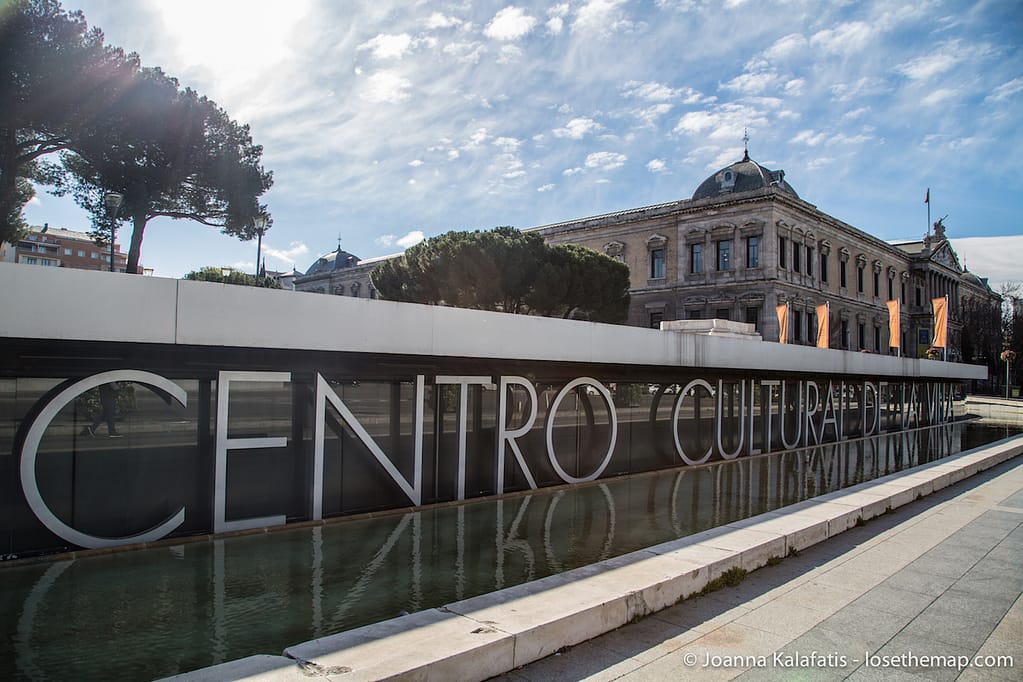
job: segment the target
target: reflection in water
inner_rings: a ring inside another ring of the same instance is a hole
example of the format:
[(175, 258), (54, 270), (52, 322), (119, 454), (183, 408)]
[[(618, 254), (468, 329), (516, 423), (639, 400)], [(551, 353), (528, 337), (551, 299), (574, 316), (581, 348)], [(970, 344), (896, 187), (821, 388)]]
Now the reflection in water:
[(0, 653), (0, 679), (66, 679), (155, 678), (257, 653), (277, 654), (291, 644), (514, 585), (697, 532), (954, 453), (1011, 434), (1003, 429), (990, 429), (974, 424), (953, 424), (848, 443), (604, 480), (599, 483), (305, 528), (90, 557), (71, 561), (3, 568)]

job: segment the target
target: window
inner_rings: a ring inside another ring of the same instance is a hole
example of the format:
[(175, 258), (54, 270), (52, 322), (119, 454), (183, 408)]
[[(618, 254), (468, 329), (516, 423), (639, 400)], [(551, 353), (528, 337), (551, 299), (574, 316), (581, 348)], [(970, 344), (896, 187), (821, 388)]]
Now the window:
[(715, 318), (723, 320), (730, 320), (730, 312), (728, 308), (718, 308), (715, 312)]
[(96, 252), (92, 252), (91, 251), (90, 256), (92, 259), (96, 259), (98, 258), (98, 254)]
[(801, 245), (797, 243), (793, 243), (792, 247), (792, 270), (795, 272), (801, 272)]
[(813, 250), (810, 246), (806, 246), (806, 275), (813, 277), (813, 263), (814, 261)]
[(840, 261), (840, 288), (847, 288), (847, 261)]
[(650, 278), (654, 279), (665, 278), (665, 253), (664, 248), (655, 248), (650, 251)]
[(690, 272), (693, 274), (698, 274), (703, 272), (702, 255), (702, 244), (692, 244), (690, 247)]
[(746, 238), (746, 264), (748, 268), (755, 268), (759, 267), (759, 237), (754, 236)]
[(721, 271), (731, 270), (730, 259), (730, 254), (731, 240), (725, 240), (717, 242), (717, 269)]
[(803, 312), (799, 310), (792, 311), (793, 333), (793, 341), (796, 343), (801, 343), (803, 339), (802, 328)]
[(783, 237), (778, 237), (778, 246), (779, 260), (778, 264), (780, 268), (786, 268), (787, 239)]
[(916, 289), (916, 306), (922, 306), (922, 288), (918, 286)]
[(760, 306), (748, 306), (745, 311), (745, 322), (748, 324), (753, 324), (755, 329), (758, 331), (760, 330)]
[(850, 332), (848, 320), (841, 320), (841, 340), (842, 348), (846, 350), (850, 350), (850, 340), (849, 336)]
[(888, 281), (888, 300), (894, 300), (894, 278), (891, 276), (889, 276)]
[(880, 326), (876, 325), (874, 327), (874, 349), (877, 353), (881, 351), (881, 330)]
[(688, 319), (697, 320), (702, 319), (702, 311), (698, 310), (691, 310), (688, 314)]
[(905, 306), (907, 297), (906, 292), (906, 285), (905, 281), (900, 282), (901, 294), (901, 303)]
[(859, 347), (862, 351), (862, 349), (866, 349), (865, 326), (863, 323), (858, 323), (858, 333)]
[(69, 256), (72, 255), (72, 249), (66, 248), (64, 250), (64, 254), (65, 256)]
[(820, 278), (823, 283), (828, 283), (828, 258), (827, 254), (822, 253), (820, 256)]
[(654, 329), (659, 329), (660, 325), (664, 318), (664, 311), (655, 311), (649, 313), (649, 326)]
[(77, 252), (77, 256), (80, 257), (85, 257), (86, 255), (85, 251), (83, 250), (78, 250)]
[(873, 293), (874, 297), (880, 297), (880, 273), (876, 269), (873, 273)]
[(24, 262), (28, 264), (37, 264), (37, 259), (34, 257), (26, 257)]
[(857, 292), (861, 294), (864, 293), (864, 266), (858, 264), (857, 269)]

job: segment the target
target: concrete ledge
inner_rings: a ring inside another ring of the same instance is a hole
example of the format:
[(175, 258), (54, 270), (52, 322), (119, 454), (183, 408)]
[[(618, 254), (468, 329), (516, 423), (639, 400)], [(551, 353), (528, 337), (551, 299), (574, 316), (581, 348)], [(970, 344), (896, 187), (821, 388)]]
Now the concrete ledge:
[(871, 518), (1023, 453), (1023, 435), (996, 443), (717, 528), (508, 589), (289, 647), (284, 654), (303, 664), (287, 667), (279, 657), (253, 657), (176, 677), (181, 680), (230, 679), (236, 669), (262, 675), (251, 679), (290, 680), (293, 672), (349, 681), (393, 679), (440, 680), (485, 680), (617, 628), (634, 619), (672, 605), (698, 591), (731, 568), (758, 569), (772, 559), (811, 546)]
[(965, 397), (964, 404), (966, 413), (988, 419), (1015, 424), (1023, 424), (1023, 399), (1009, 399), (981, 396), (969, 396)]

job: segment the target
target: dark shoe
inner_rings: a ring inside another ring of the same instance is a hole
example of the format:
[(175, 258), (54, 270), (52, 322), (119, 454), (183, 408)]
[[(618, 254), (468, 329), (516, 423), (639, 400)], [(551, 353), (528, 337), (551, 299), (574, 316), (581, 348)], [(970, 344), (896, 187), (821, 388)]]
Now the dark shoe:
[(86, 435), (95, 437), (95, 428), (92, 426), (87, 425), (87, 426), (83, 428), (79, 435), (85, 436)]
[(108, 433), (108, 437), (113, 438), (122, 438), (123, 434), (119, 432), (115, 431)]

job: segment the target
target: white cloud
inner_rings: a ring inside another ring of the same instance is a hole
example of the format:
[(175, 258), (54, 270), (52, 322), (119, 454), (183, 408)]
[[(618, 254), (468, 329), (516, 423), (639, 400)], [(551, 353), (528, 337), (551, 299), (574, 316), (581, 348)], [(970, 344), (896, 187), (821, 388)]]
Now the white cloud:
[(777, 40), (768, 48), (763, 52), (763, 56), (767, 59), (773, 61), (784, 60), (795, 55), (803, 50), (807, 47), (808, 42), (802, 34), (798, 33), (792, 33)]
[(811, 130), (803, 130), (792, 139), (792, 143), (799, 144), (805, 144), (812, 147), (817, 146), (826, 140), (827, 136), (823, 133), (816, 133)]
[(519, 149), (522, 143), (521, 140), (514, 138), (501, 136), (503, 137), (497, 137), (493, 142), (494, 145), (502, 149), (506, 153), (512, 153)]
[(267, 244), (263, 244), (263, 251), (266, 256), (294, 266), (297, 262), (298, 258), (307, 255), (309, 251), (308, 247), (303, 242), (297, 241), (289, 243), (289, 248), (285, 249), (279, 249)]
[(411, 82), (394, 71), (381, 71), (368, 77), (360, 95), (362, 99), (374, 103), (397, 103), (408, 99), (410, 95)]
[(400, 237), (392, 234), (381, 235), (374, 240), (377, 245), (387, 248), (392, 247), (396, 245), (404, 249), (411, 247), (425, 240), (425, 235), (423, 231), (419, 230), (413, 230)]
[(732, 90), (745, 94), (760, 94), (775, 84), (779, 78), (778, 74), (772, 71), (765, 71), (756, 73), (744, 73), (721, 85), (721, 89)]
[(807, 162), (806, 167), (808, 171), (814, 171), (834, 163), (834, 159), (829, 157), (818, 157)]
[(561, 128), (557, 128), (552, 131), (556, 137), (573, 139), (577, 140), (582, 139), (585, 135), (593, 133), (603, 128), (599, 123), (589, 118), (574, 118)]
[(577, 10), (576, 17), (572, 27), (572, 31), (600, 33), (606, 35), (620, 29), (625, 29), (632, 26), (632, 22), (622, 15), (617, 9), (624, 4), (624, 0), (590, 0)]
[(497, 63), (502, 64), (508, 64), (518, 60), (524, 55), (523, 49), (516, 45), (506, 44), (501, 46)]
[(550, 183), (541, 186), (537, 188), (538, 193), (539, 192), (546, 192), (554, 189), (555, 185)]
[(678, 98), (683, 91), (655, 82), (628, 81), (623, 88), (623, 95), (656, 102), (662, 102)]
[(624, 154), (613, 152), (595, 152), (587, 155), (584, 165), (587, 169), (602, 171), (609, 171), (619, 168), (625, 164), (627, 158)]
[(553, 35), (559, 35), (563, 30), (563, 19), (560, 17), (552, 17), (546, 22), (546, 26), (549, 32)]
[(1016, 94), (1023, 91), (1023, 78), (1016, 78), (997, 87), (984, 101), (998, 102), (1003, 101)]
[(832, 93), (838, 101), (843, 102), (849, 101), (883, 93), (892, 89), (890, 85), (882, 79), (877, 77), (864, 76), (851, 83), (840, 82), (833, 85), (830, 89)]
[(484, 34), (490, 38), (504, 41), (517, 40), (530, 33), (537, 23), (537, 19), (529, 15), (521, 8), (512, 6), (504, 8), (498, 12), (484, 30)]
[(431, 30), (435, 29), (456, 27), (461, 25), (463, 23), (456, 18), (450, 17), (438, 12), (433, 12), (427, 20), (426, 23), (426, 28)]
[(921, 99), (921, 104), (928, 106), (932, 106), (943, 103), (947, 100), (955, 98), (959, 95), (959, 91), (957, 89), (947, 88), (939, 88), (932, 91), (927, 95)]
[(813, 35), (810, 40), (811, 45), (826, 52), (838, 54), (849, 54), (859, 52), (865, 49), (875, 35), (875, 31), (867, 22), (857, 21), (841, 23), (833, 28), (821, 30)]
[(379, 34), (372, 39), (358, 46), (357, 50), (361, 51), (366, 50), (370, 50), (374, 58), (379, 59), (399, 59), (405, 55), (410, 49), (412, 42), (411, 37), (407, 34), (397, 34), (399, 35), (383, 34)]
[(409, 162), (408, 163), (409, 166), (414, 167), (418, 167), (423, 165), (425, 163), (420, 159), (416, 159)]
[(894, 69), (912, 80), (926, 80), (943, 73), (954, 67), (959, 61), (955, 55), (945, 51), (917, 58), (901, 64)]
[[(759, 127), (768, 128), (768, 120), (759, 110), (747, 104), (725, 103), (708, 110), (688, 112), (680, 118), (674, 129), (675, 133), (684, 134), (715, 141), (727, 141), (730, 149), (733, 143), (741, 140), (746, 129), (754, 131)], [(774, 105), (777, 100), (765, 98), (761, 103), (767, 105)]]
[(414, 230), (407, 233), (407, 234), (396, 240), (396, 244), (401, 247), (406, 249), (419, 243), (425, 240), (425, 235), (423, 231), (419, 230)]
[(662, 159), (653, 159), (647, 163), (646, 167), (650, 172), (655, 173), (663, 172), (666, 167), (665, 161)]

